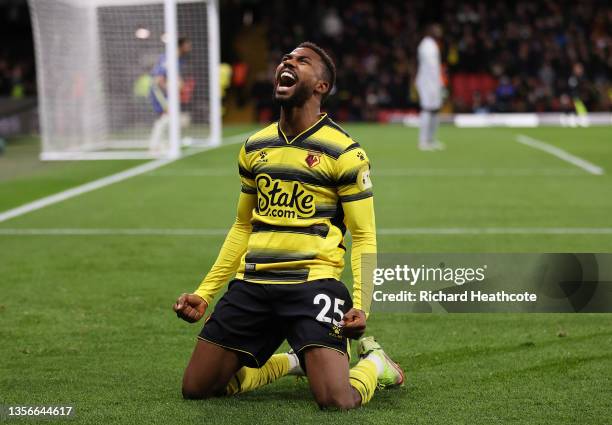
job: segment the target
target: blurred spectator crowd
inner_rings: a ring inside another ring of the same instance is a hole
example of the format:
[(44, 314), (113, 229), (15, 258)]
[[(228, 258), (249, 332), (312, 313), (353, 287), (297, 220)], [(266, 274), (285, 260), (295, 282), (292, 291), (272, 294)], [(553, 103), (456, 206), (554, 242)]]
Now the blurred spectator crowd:
[(28, 7), (26, 1), (20, 0), (0, 0), (0, 57), (0, 97), (4, 98), (9, 97), (18, 99), (35, 95), (36, 88), (35, 77), (34, 54)]
[(0, 55), (0, 97), (9, 97), (19, 99), (34, 95), (36, 90), (35, 79), (33, 69), (33, 63), (26, 61), (11, 59), (7, 56)]
[[(612, 110), (612, 2), (600, 0), (541, 0), (537, 1), (443, 0), (378, 1), (371, 0), (221, 0), (222, 56), (233, 65), (232, 86), (239, 89), (238, 105), (254, 100), (258, 110), (270, 110), (272, 85), (270, 77), (281, 56), (301, 41), (311, 40), (326, 48), (335, 59), (338, 71), (337, 86), (326, 107), (341, 120), (376, 120), (384, 110), (417, 110), (418, 102), (414, 81), (417, 66), (416, 50), (428, 22), (440, 22), (445, 30), (441, 49), (447, 96), (444, 109), (453, 112), (588, 112)], [(27, 97), (36, 94), (35, 70), (28, 10), (26, 1), (12, 0), (4, 4), (0, 18), (0, 33), (6, 41), (0, 50), (0, 97)], [(242, 28), (250, 25), (265, 29), (265, 45), (261, 55), (267, 55), (268, 69), (248, 76), (246, 62), (233, 40)]]
[[(271, 70), (285, 51), (290, 51), (299, 41), (311, 40), (326, 48), (335, 59), (338, 71), (336, 91), (326, 107), (345, 120), (372, 120), (377, 118), (382, 110), (416, 109), (418, 103), (413, 84), (416, 71), (416, 49), (428, 22), (440, 22), (445, 30), (441, 51), (448, 96), (445, 109), (456, 112), (481, 112), (610, 111), (612, 95), (612, 3), (601, 1), (487, 1), (431, 0), (397, 1), (353, 0), (349, 1), (274, 0), (261, 3), (257, 15), (266, 28)], [(260, 77), (252, 91), (259, 105), (266, 107), (271, 90)]]

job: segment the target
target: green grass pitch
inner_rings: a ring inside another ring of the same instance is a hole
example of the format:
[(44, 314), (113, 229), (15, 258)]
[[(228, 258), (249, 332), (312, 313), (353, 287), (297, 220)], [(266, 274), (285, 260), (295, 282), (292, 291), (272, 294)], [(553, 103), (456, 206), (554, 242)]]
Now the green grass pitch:
[[(71, 423), (179, 424), (300, 423), (448, 423), (602, 424), (610, 422), (612, 385), (612, 315), (550, 314), (372, 315), (367, 329), (407, 371), (407, 384), (401, 389), (378, 392), (368, 406), (348, 413), (317, 411), (305, 382), (287, 378), (254, 392), (230, 399), (183, 401), (180, 394), (181, 375), (201, 327), (177, 320), (170, 308), (179, 293), (194, 289), (215, 259), (224, 236), (218, 233), (231, 225), (239, 187), (235, 164), (239, 145), (234, 144), (183, 159), (154, 171), (0, 223), (0, 405), (73, 404), (77, 412)], [(346, 129), (367, 149), (372, 162), (380, 252), (612, 252), (612, 233), (542, 234), (532, 229), (612, 228), (612, 132), (611, 128), (463, 129), (442, 127), (439, 135), (448, 150), (433, 153), (416, 150), (416, 130), (400, 126), (346, 125)], [(10, 144), (0, 163), (0, 212), (137, 164), (132, 162), (39, 163), (35, 140), (26, 139)], [(593, 175), (552, 155), (515, 142), (516, 134), (524, 134), (563, 149), (605, 168), (604, 176)], [(10, 234), (9, 229), (99, 229), (107, 235)], [(210, 235), (151, 234), (135, 235), (121, 234), (123, 229), (213, 229)], [(519, 234), (479, 234), (468, 229), (516, 228), (527, 229)], [(434, 234), (426, 229), (467, 229), (457, 234)], [(228, 135), (248, 128), (226, 128)]]

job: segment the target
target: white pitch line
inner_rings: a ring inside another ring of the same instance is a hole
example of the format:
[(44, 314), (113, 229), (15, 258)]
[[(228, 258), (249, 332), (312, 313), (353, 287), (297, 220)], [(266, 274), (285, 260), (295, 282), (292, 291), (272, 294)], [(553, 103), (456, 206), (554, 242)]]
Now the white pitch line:
[[(525, 176), (571, 176), (582, 175), (581, 171), (569, 167), (567, 168), (533, 169), (471, 169), (417, 168), (393, 169), (381, 169), (375, 171), (375, 177), (433, 177), (437, 176), (442, 177), (468, 177), (473, 176), (477, 177), (484, 176), (514, 177)], [(192, 169), (170, 170), (158, 170), (145, 174), (149, 177), (224, 177), (235, 176), (237, 172), (234, 168), (230, 169), (218, 168), (216, 169)]]
[(178, 158), (170, 159), (158, 159), (93, 181), (34, 201), (12, 209), (0, 213), (0, 223), (11, 219), (46, 207), (100, 188), (149, 172), (181, 159), (202, 152), (241, 142), (249, 133), (245, 133), (226, 138), (220, 145), (207, 147), (196, 149), (185, 154)]
[(527, 146), (544, 151), (560, 159), (570, 163), (594, 175), (604, 175), (604, 169), (584, 159), (569, 153), (559, 148), (544, 142), (519, 133), (516, 137), (516, 141)]
[(227, 229), (198, 229), (178, 228), (174, 229), (170, 228), (119, 228), (115, 229), (107, 228), (24, 228), (0, 228), (0, 235), (32, 235), (36, 236), (40, 235), (45, 236), (222, 236), (227, 234), (229, 230), (229, 226)]
[(498, 227), (491, 227), (489, 228), (385, 228), (376, 230), (378, 235), (392, 236), (411, 235), (509, 235), (576, 235), (599, 234), (612, 234), (612, 228), (605, 227), (603, 228), (559, 228), (539, 227), (535, 228), (525, 227), (510, 228)]
[(112, 184), (125, 180), (129, 178), (158, 168), (174, 161), (174, 159), (158, 159), (129, 169), (76, 187), (54, 194), (6, 211), (0, 214), (0, 223), (11, 219), (48, 206)]
[(457, 169), (415, 168), (413, 169), (407, 168), (405, 169), (382, 169), (375, 172), (374, 176), (391, 177), (417, 177), (421, 176), (430, 177), (468, 177), (473, 176), (477, 177), (486, 176), (507, 177), (530, 176), (566, 176), (570, 175), (575, 176), (581, 172), (570, 168), (532, 169), (498, 169), (494, 168), (490, 169), (480, 169), (476, 168), (472, 169)]
[[(134, 236), (225, 236), (230, 227), (222, 229), (188, 228), (57, 228), (0, 228), (0, 236)], [(491, 227), (487, 228), (382, 228), (377, 230), (377, 235), (384, 236), (427, 235), (612, 235), (612, 227), (594, 228), (576, 228), (520, 227), (514, 228)]]

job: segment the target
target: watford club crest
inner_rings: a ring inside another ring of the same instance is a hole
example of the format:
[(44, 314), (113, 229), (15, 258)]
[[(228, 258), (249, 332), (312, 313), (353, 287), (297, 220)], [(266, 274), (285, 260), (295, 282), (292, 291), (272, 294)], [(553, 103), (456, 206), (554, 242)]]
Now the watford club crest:
[(320, 158), (321, 154), (322, 153), (309, 151), (307, 155), (305, 160), (310, 169), (316, 166), (320, 163)]

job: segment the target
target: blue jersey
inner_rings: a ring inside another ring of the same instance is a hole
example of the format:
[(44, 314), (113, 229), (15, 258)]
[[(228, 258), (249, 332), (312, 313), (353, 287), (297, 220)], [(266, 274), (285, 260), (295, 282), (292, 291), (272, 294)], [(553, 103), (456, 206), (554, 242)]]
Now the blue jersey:
[(156, 63), (151, 72), (151, 77), (157, 77), (159, 76), (166, 77), (167, 75), (166, 56), (165, 52), (159, 56), (159, 57)]
[[(166, 54), (164, 53), (160, 55), (158, 60), (152, 70), (151, 75), (153, 79), (150, 90), (149, 95), (153, 108), (156, 113), (161, 114), (165, 112), (167, 108), (167, 95), (166, 90), (159, 86), (156, 81), (157, 77), (167, 78), (167, 67)], [(180, 74), (183, 62), (179, 57), (178, 65)]]

